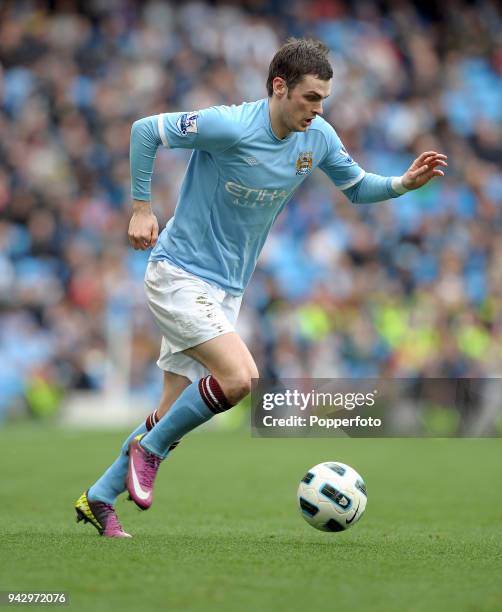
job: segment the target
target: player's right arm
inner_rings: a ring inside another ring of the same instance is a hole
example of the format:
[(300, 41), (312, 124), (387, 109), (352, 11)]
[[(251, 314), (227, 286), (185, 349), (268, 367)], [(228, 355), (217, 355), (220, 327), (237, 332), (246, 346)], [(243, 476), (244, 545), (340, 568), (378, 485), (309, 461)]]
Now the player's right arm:
[(158, 235), (158, 222), (150, 207), (151, 185), (154, 163), (158, 147), (163, 145), (170, 148), (198, 149), (216, 153), (223, 151), (237, 142), (240, 137), (239, 124), (233, 119), (231, 108), (221, 106), (210, 108), (195, 112), (164, 113), (144, 118), (134, 122), (131, 132), (130, 155), (131, 187), (133, 202), (133, 215), (130, 222), (128, 235), (133, 248), (144, 249), (154, 246)]
[(157, 149), (161, 142), (159, 137), (152, 128), (152, 123), (147, 118), (134, 122), (131, 132), (130, 153), (131, 189), (133, 201), (133, 211), (128, 230), (128, 239), (133, 248), (143, 250), (155, 246), (158, 236), (158, 221), (151, 207), (151, 179), (153, 171), (153, 166)]
[(128, 240), (135, 250), (143, 250), (155, 246), (158, 238), (159, 228), (157, 219), (152, 210), (150, 202), (134, 199), (133, 202), (133, 213), (129, 224), (128, 233)]

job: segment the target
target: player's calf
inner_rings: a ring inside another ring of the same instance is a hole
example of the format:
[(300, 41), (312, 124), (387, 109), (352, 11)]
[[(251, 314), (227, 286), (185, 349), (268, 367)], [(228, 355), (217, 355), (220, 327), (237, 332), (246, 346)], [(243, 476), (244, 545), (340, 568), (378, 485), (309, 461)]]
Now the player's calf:
[[(144, 436), (138, 436), (129, 444), (129, 460), (127, 480), (127, 487), (130, 497), (141, 509), (146, 510), (151, 506), (153, 499), (153, 486), (160, 464), (180, 438), (216, 415), (231, 408), (235, 403), (230, 401), (214, 376), (209, 375), (188, 386), (164, 417)], [(250, 370), (240, 371), (229, 387), (233, 392), (233, 399), (244, 397), (249, 392), (251, 383)]]

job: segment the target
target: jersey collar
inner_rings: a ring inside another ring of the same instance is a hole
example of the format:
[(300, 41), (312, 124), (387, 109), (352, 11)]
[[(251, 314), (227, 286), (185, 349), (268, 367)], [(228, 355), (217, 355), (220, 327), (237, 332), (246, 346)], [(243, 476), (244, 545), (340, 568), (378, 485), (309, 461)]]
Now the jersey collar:
[(294, 132), (290, 132), (285, 138), (281, 139), (276, 136), (273, 130), (271, 125), (269, 105), (269, 98), (265, 98), (263, 101), (263, 110), (264, 120), (267, 132), (274, 142), (280, 143), (284, 143), (290, 141), (294, 135)]

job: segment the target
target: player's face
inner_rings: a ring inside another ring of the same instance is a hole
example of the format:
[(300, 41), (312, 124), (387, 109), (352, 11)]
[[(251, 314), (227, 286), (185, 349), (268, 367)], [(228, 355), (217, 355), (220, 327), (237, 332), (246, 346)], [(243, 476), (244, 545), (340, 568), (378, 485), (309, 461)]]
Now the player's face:
[(323, 100), (331, 94), (331, 79), (327, 81), (322, 80), (313, 75), (305, 75), (302, 80), (291, 89), (287, 89), (287, 95), (283, 97), (281, 101), (282, 111), (282, 118), (285, 125), (291, 131), (306, 131), (316, 116), (323, 113)]

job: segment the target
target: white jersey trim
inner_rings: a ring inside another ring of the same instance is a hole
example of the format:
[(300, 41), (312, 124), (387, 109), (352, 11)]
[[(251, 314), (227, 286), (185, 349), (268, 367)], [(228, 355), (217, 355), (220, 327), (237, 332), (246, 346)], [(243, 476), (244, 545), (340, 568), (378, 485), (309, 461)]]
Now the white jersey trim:
[(351, 188), (363, 179), (366, 173), (363, 169), (361, 171), (357, 177), (341, 185), (337, 185), (340, 190), (345, 190)]
[(405, 188), (402, 182), (402, 177), (392, 177), (392, 179), (391, 186), (394, 191), (400, 195), (402, 195), (410, 191), (406, 188)]
[(159, 114), (158, 117), (158, 127), (159, 135), (164, 146), (169, 147), (169, 144), (166, 136), (164, 127), (163, 118), (164, 114)]

